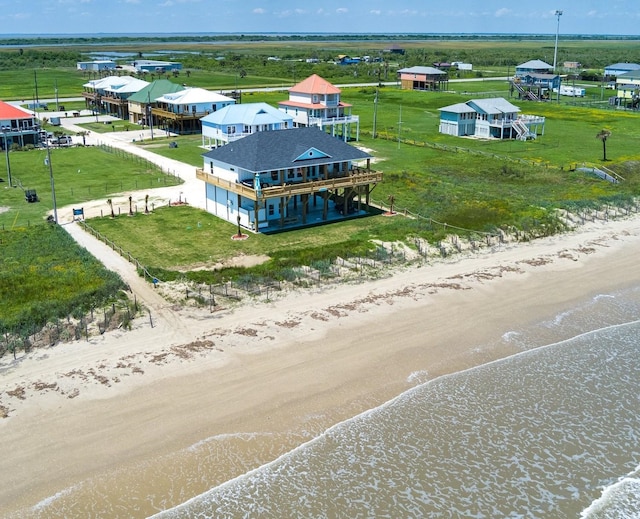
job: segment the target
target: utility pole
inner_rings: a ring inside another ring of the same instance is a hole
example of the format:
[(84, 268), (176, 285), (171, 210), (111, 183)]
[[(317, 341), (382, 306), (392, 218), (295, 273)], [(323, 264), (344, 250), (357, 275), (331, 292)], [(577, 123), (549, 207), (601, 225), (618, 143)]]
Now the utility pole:
[(373, 123), (373, 127), (372, 138), (375, 139), (376, 137), (377, 117), (378, 96), (379, 91), (376, 87), (376, 92), (374, 100), (374, 106)]
[(35, 92), (35, 103), (34, 110), (37, 111), (37, 105), (39, 104), (38, 91), (37, 78), (37, 74), (36, 70), (34, 70), (34, 74)]
[(147, 119), (148, 117), (148, 123), (150, 127), (150, 131), (151, 139), (152, 141), (154, 138), (153, 129), (152, 108), (150, 98), (150, 92), (148, 92), (148, 101), (146, 109), (148, 114)]
[(53, 207), (54, 215), (54, 220), (57, 225), (58, 223), (57, 207), (56, 200), (55, 189), (53, 173), (49, 146), (48, 139), (45, 139), (46, 144), (47, 156), (45, 159), (45, 165), (47, 165), (49, 169), (50, 177), (50, 182), (51, 186)]
[(402, 106), (400, 105), (399, 119), (398, 126), (398, 149), (400, 148), (401, 138), (402, 117)]
[(12, 183), (11, 170), (9, 154), (8, 134), (8, 130), (4, 130), (3, 135), (4, 133), (4, 143), (6, 158), (7, 175), (10, 188), (11, 187), (13, 187)]

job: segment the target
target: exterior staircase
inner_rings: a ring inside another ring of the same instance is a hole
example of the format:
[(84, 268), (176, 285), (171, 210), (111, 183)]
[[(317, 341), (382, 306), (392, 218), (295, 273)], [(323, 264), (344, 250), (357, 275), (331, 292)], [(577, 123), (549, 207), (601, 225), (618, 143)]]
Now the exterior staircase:
[(517, 134), (517, 139), (523, 141), (530, 139), (528, 138), (535, 139), (537, 134), (531, 132), (528, 126), (520, 119), (515, 119), (512, 124), (512, 126), (515, 130)]
[(597, 166), (585, 163), (582, 167), (576, 168), (577, 170), (593, 174), (602, 179), (612, 183), (617, 184), (625, 180), (624, 178), (605, 166), (601, 165)]
[(520, 93), (520, 97), (526, 99), (536, 101), (540, 100), (538, 95), (534, 92), (530, 90), (524, 88), (521, 84), (516, 82), (512, 80), (510, 82), (513, 87)]

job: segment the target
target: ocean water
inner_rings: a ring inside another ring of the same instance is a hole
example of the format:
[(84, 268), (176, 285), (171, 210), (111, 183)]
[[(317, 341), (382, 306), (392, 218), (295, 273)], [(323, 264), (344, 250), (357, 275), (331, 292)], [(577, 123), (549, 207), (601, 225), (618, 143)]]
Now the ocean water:
[[(308, 517), (553, 518), (640, 518), (640, 362), (640, 290), (632, 289), (614, 294), (603, 294), (549, 321), (505, 334), (503, 341), (515, 343), (523, 352), (510, 358), (423, 383), (382, 406), (340, 424), (271, 463), (214, 488), (174, 508), (158, 514), (154, 518)], [(539, 346), (541, 339), (576, 332), (571, 339)]]
[[(153, 518), (311, 517), (316, 518), (558, 518), (640, 518), (640, 286), (615, 293), (602, 294), (548, 320), (505, 333), (501, 340), (519, 349), (517, 356), (430, 381), (425, 371), (407, 375), (416, 386), (388, 402), (324, 431), (310, 416), (308, 429), (286, 437), (247, 435), (207, 438), (172, 457), (123, 470), (104, 479), (79, 483), (37, 504), (24, 517), (144, 517), (161, 510)], [(215, 475), (216, 466), (236, 460), (235, 478), (221, 484)], [(276, 443), (285, 450), (271, 450)]]

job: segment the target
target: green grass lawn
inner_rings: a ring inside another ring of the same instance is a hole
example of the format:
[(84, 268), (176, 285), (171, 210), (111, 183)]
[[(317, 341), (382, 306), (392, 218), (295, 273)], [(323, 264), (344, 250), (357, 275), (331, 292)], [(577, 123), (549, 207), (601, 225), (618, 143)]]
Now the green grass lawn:
[[(56, 202), (58, 207), (111, 196), (113, 194), (142, 189), (148, 189), (181, 183), (180, 179), (164, 174), (154, 165), (140, 158), (120, 152), (111, 153), (99, 147), (50, 148), (51, 162), (55, 188)], [(9, 229), (27, 226), (41, 222), (53, 205), (49, 168), (45, 163), (46, 149), (35, 149), (27, 151), (11, 151), (9, 154), (13, 185), (23, 187), (9, 187), (4, 163), (0, 168), (0, 177), (6, 181), (0, 184), (1, 195), (0, 206), (9, 209), (0, 213), (0, 229)], [(40, 199), (37, 203), (26, 203), (23, 189), (35, 189)]]
[[(112, 299), (118, 291), (126, 287), (118, 275), (105, 269), (103, 265), (82, 248), (61, 227), (50, 225), (38, 225), (18, 232), (0, 231), (0, 308), (0, 333), (9, 332), (25, 335), (34, 332), (34, 326), (42, 327), (49, 321), (66, 317), (77, 312), (83, 313)], [(4, 351), (6, 346), (4, 342), (0, 346), (0, 356)]]
[(238, 241), (230, 239), (237, 231), (237, 227), (216, 217), (205, 211), (186, 206), (161, 207), (149, 215), (139, 213), (133, 217), (97, 218), (88, 220), (88, 224), (108, 237), (137, 259), (161, 280), (168, 281), (185, 271), (190, 279), (215, 283), (244, 271), (244, 269), (228, 269), (222, 272), (210, 272), (214, 265), (239, 255), (268, 255), (271, 259), (268, 263), (251, 270), (272, 275), (281, 269), (302, 265), (338, 256), (349, 257), (364, 253), (373, 248), (372, 239), (388, 240), (408, 232), (405, 227), (399, 234), (398, 230), (407, 224), (400, 219), (375, 216), (269, 235), (263, 234), (251, 234), (247, 240)]

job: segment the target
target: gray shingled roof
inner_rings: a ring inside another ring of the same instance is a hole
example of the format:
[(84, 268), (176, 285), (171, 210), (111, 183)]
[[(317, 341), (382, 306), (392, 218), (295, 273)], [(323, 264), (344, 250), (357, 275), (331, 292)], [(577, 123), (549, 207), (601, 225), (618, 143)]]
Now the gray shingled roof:
[[(346, 161), (363, 160), (372, 156), (346, 143), (339, 138), (334, 137), (315, 127), (289, 129), (258, 132), (203, 154), (205, 158), (218, 161), (238, 167), (251, 172), (257, 172)], [(299, 157), (312, 148), (328, 156), (295, 161)]]

